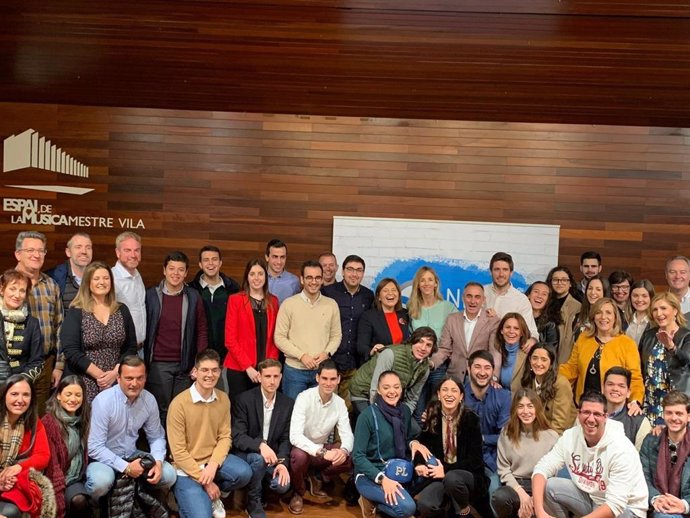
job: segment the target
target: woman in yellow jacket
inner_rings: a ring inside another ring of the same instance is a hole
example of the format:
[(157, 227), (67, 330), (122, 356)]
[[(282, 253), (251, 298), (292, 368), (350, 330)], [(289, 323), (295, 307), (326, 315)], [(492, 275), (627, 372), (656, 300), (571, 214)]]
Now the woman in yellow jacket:
[(582, 333), (576, 342), (568, 361), (560, 366), (559, 373), (566, 377), (574, 387), (575, 401), (579, 401), (580, 396), (589, 388), (602, 392), (605, 371), (614, 366), (620, 366), (630, 370), (632, 374), (630, 402), (628, 408), (632, 416), (641, 413), (641, 403), (644, 399), (644, 386), (641, 373), (640, 358), (636, 344), (632, 339), (621, 332), (620, 316), (614, 302), (608, 298), (602, 298), (595, 302), (590, 312), (590, 321), (594, 323), (593, 328)]

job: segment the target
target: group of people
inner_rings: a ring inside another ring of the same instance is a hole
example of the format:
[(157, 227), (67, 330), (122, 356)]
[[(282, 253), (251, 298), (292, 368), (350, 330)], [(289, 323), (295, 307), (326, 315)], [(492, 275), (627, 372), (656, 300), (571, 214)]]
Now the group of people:
[(161, 283), (146, 290), (139, 272), (141, 237), (130, 231), (116, 237), (116, 265), (94, 260), (90, 236), (77, 232), (66, 245), (67, 260), (44, 274), (46, 239), (40, 232), (20, 232), (16, 242), (17, 267), (2, 274), (0, 289), (4, 346), (0, 351), (0, 380), (3, 384), (0, 514), (12, 518), (24, 512), (37, 516), (49, 506), (50, 492), (37, 489), (53, 484), (59, 516), (88, 516), (96, 504), (119, 511), (141, 503), (135, 498), (114, 498), (136, 482), (155, 500), (170, 487), (182, 517), (225, 517), (223, 501), (232, 490), (247, 487), (247, 510), (251, 518), (265, 517), (263, 491), (291, 492), (288, 508), (294, 515), (303, 513), (307, 491), (313, 501), (328, 502), (333, 481), (344, 473), (357, 491), (363, 518), (385, 515), (435, 517), (451, 512), (461, 516), (645, 516), (649, 507), (657, 517), (690, 515), (690, 486), (683, 477), (690, 441), (684, 434), (689, 420), (690, 336), (685, 315), (690, 309), (690, 260), (676, 256), (665, 264), (669, 289), (656, 294), (651, 283), (618, 270), (603, 278), (601, 257), (593, 251), (581, 257), (582, 282), (577, 283), (568, 267), (558, 266), (522, 293), (512, 285), (513, 259), (508, 253), (495, 253), (490, 262), (491, 284), (466, 283), (462, 310), (442, 298), (438, 274), (428, 265), (418, 269), (405, 308), (399, 283), (393, 278), (382, 279), (373, 291), (362, 285), (366, 261), (355, 254), (344, 258), (339, 282), (337, 258), (329, 252), (302, 264), (299, 277), (285, 270), (288, 245), (277, 239), (267, 243), (265, 256), (248, 261), (240, 284), (223, 274), (221, 250), (208, 244), (199, 251), (199, 271), (188, 285), (189, 258), (180, 251), (166, 255)]

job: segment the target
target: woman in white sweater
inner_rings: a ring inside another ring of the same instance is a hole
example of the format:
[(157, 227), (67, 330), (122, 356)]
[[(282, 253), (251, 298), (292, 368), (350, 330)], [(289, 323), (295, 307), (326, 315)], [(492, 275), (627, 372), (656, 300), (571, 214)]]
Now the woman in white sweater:
[(533, 514), (533, 506), (531, 492), (531, 481), (532, 471), (537, 462), (551, 449), (558, 439), (558, 433), (551, 429), (545, 417), (543, 405), (539, 396), (534, 390), (527, 388), (520, 388), (514, 395), (512, 403), (509, 422), (500, 434), (497, 447), (497, 472), (503, 485), (492, 494), (491, 503), (497, 518), (531, 518)]

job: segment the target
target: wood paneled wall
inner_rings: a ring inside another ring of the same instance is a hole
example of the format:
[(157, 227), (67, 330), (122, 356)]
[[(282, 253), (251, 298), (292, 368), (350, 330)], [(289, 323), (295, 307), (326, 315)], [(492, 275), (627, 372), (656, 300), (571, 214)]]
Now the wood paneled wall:
[[(143, 273), (148, 284), (160, 279), (163, 256), (172, 249), (182, 249), (195, 260), (197, 248), (210, 242), (225, 250), (225, 271), (238, 278), (247, 259), (262, 254), (265, 241), (278, 236), (289, 244), (289, 269), (296, 270), (300, 262), (330, 248), (333, 216), (340, 215), (556, 224), (561, 225), (560, 260), (577, 270), (579, 254), (587, 248), (601, 251), (607, 271), (617, 266), (662, 285), (664, 258), (677, 253), (690, 254), (690, 130), (664, 128), (329, 117), (19, 104), (0, 104), (0, 139), (31, 127), (91, 168), (89, 179), (70, 179), (69, 184), (96, 189), (83, 197), (6, 188), (9, 183), (50, 183), (57, 175), (29, 169), (0, 175), (0, 197), (37, 199), (53, 206), (53, 213), (142, 219), (145, 224)], [(48, 267), (62, 260), (65, 241), (77, 228), (40, 227), (50, 237)], [(0, 266), (13, 266), (14, 234), (23, 227), (10, 224), (10, 213), (2, 212), (0, 223), (4, 238)], [(86, 229), (95, 238), (96, 257), (113, 261), (114, 237), (121, 229)]]

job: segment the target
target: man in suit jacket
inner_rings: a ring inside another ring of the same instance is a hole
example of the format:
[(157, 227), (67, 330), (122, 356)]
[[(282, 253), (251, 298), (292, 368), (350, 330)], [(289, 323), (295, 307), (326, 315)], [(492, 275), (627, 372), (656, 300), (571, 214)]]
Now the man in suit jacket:
[(484, 287), (479, 283), (475, 282), (468, 282), (465, 286), (463, 292), (463, 310), (448, 316), (442, 332), (438, 351), (430, 358), (434, 368), (441, 365), (450, 358), (447, 373), (463, 382), (467, 372), (467, 360), (472, 353), (479, 350), (489, 350), (497, 329), (500, 319), (495, 315), (490, 316), (486, 311), (481, 311), (485, 301)]
[(290, 487), (290, 478), (288, 469), (291, 447), (289, 436), (289, 429), (294, 400), (277, 391), (282, 377), (280, 361), (267, 359), (257, 365), (260, 376), (260, 386), (239, 395), (233, 407), (232, 435), (235, 454), (246, 461), (252, 469), (252, 476), (248, 486), (248, 498), (247, 511), (250, 518), (267, 518), (262, 503), (262, 485), (267, 477), (270, 489), (280, 494), (287, 492)]

